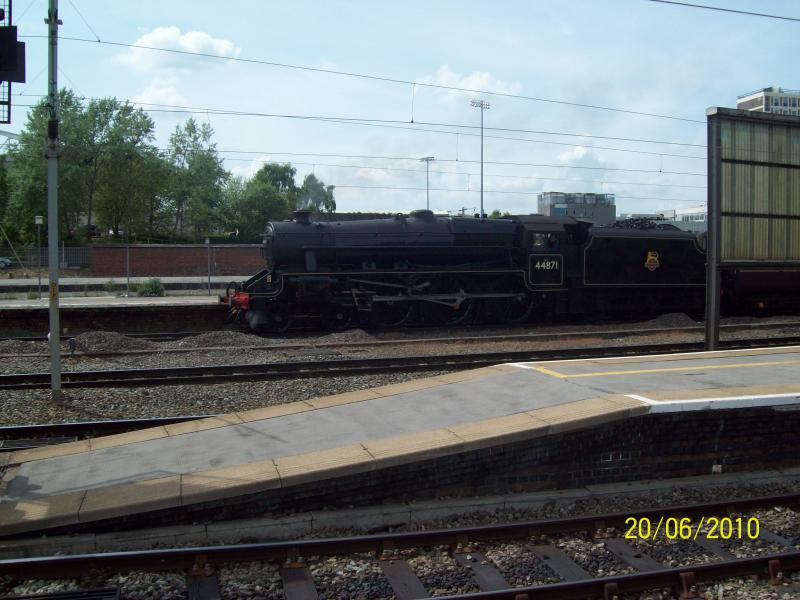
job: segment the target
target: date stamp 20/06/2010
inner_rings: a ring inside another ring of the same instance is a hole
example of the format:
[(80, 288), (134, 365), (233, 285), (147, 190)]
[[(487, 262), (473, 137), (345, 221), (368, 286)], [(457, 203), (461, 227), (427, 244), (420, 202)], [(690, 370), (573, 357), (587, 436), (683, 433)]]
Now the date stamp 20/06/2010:
[(701, 517), (698, 522), (688, 517), (680, 518), (663, 516), (657, 521), (645, 517), (641, 518), (629, 517), (625, 520), (626, 531), (624, 537), (628, 539), (656, 540), (660, 537), (665, 540), (695, 540), (700, 536), (710, 539), (720, 539), (724, 540), (737, 539), (757, 539), (760, 534), (760, 523), (756, 517), (745, 518), (741, 517)]

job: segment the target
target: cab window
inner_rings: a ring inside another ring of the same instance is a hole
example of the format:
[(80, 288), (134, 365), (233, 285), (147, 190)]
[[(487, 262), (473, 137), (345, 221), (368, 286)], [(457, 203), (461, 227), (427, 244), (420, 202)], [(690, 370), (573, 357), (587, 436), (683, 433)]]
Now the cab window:
[(533, 240), (533, 251), (557, 250), (559, 246), (558, 236), (554, 233), (534, 233)]

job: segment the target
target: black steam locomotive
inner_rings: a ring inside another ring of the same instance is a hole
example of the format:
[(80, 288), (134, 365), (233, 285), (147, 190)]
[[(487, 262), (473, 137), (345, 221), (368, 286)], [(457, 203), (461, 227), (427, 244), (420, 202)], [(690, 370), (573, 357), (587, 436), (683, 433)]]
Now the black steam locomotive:
[[(410, 322), (449, 325), (475, 320), (510, 323), (567, 314), (627, 315), (679, 311), (702, 316), (704, 304), (705, 265), (704, 237), (674, 229), (596, 227), (590, 222), (568, 217), (522, 216), (500, 219), (435, 216), (431, 211), (419, 210), (385, 219), (333, 222), (312, 222), (308, 211), (295, 211), (293, 220), (267, 224), (263, 248), (266, 268), (242, 284), (232, 284), (224, 298), (234, 318), (256, 330), (283, 331), (293, 326), (310, 323), (340, 329), (354, 326), (396, 327)], [(727, 282), (733, 290), (739, 282)]]

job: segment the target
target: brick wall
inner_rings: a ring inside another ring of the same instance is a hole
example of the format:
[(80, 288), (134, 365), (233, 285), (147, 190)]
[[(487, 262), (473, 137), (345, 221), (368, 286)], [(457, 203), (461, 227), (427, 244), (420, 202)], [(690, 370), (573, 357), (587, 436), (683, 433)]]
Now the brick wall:
[[(203, 276), (207, 274), (208, 264), (207, 247), (201, 244), (189, 245), (130, 245), (130, 274), (134, 277), (153, 276), (157, 277), (178, 276)], [(238, 276), (254, 274), (262, 269), (264, 265), (260, 245), (211, 245), (211, 275), (234, 275)], [(122, 245), (97, 245), (91, 247), (91, 274), (95, 277), (124, 277), (126, 273), (126, 247)]]
[(363, 474), (351, 475), (215, 502), (127, 517), (123, 519), (61, 528), (65, 531), (96, 531), (174, 523), (262, 516), (266, 512), (277, 516), (294, 512), (438, 498), (574, 488), (592, 484), (705, 475), (711, 475), (713, 465), (721, 465), (723, 473), (800, 465), (800, 450), (797, 445), (797, 433), (800, 429), (800, 412), (786, 412), (769, 408), (738, 409), (646, 415), (578, 431), (555, 435), (397, 466)]

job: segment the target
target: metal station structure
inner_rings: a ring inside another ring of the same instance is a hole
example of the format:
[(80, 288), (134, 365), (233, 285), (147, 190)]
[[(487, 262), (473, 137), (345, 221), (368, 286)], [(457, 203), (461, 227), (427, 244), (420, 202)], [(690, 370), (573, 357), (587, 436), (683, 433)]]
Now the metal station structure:
[(798, 117), (715, 107), (707, 109), (708, 135), (708, 248), (706, 290), (706, 350), (717, 350), (719, 342), (721, 269), (736, 269), (742, 271), (759, 271), (779, 279), (784, 272), (800, 270), (800, 121)]

